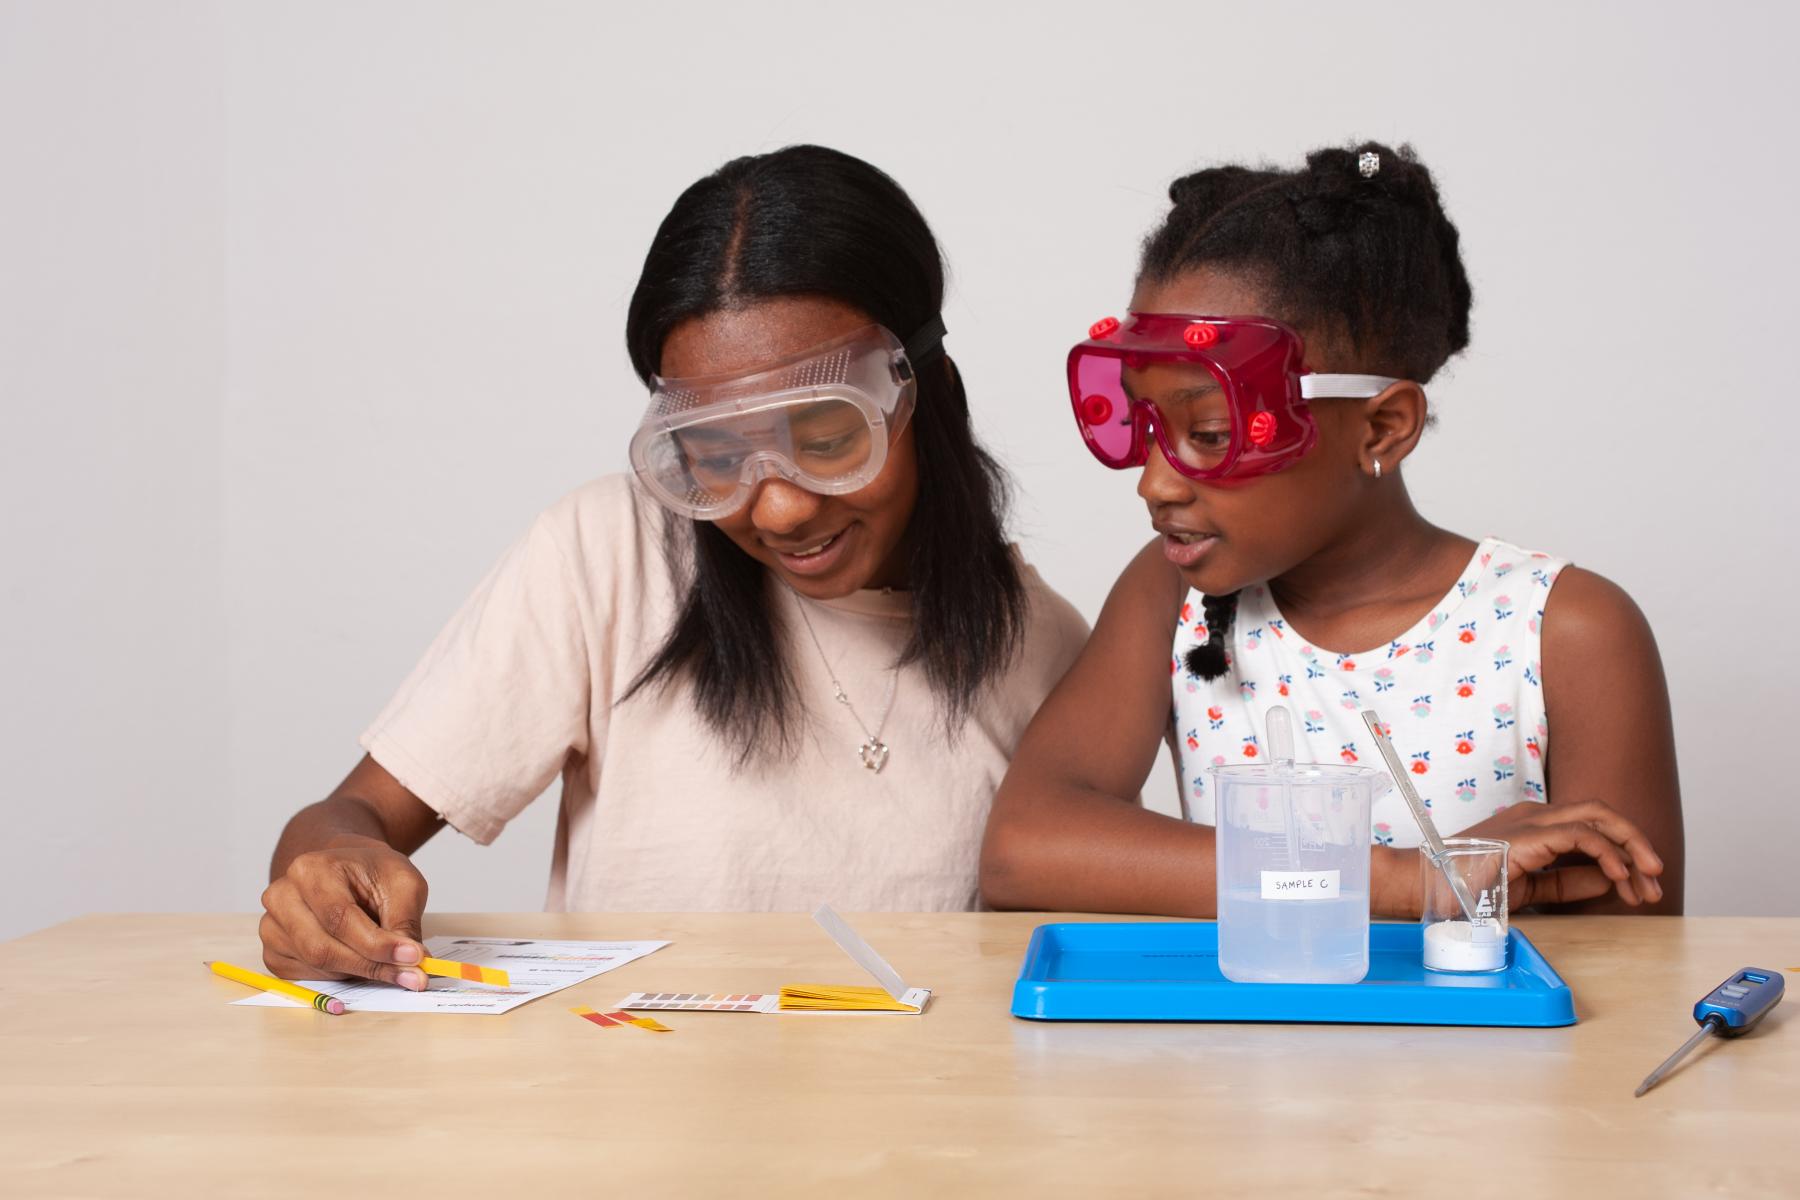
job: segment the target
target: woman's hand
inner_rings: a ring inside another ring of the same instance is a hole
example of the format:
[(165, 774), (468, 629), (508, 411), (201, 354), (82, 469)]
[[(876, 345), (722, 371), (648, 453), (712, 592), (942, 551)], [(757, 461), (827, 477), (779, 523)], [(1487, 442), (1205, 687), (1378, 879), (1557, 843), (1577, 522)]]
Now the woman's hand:
[(424, 956), (421, 922), (428, 891), (427, 882), (408, 857), (442, 827), (442, 818), (370, 757), (365, 756), (328, 798), (301, 810), (288, 824), (275, 851), (260, 928), (265, 964), (274, 975), (289, 978), (371, 978), (422, 991), (427, 980), (416, 967)]
[[(1559, 904), (1596, 899), (1615, 891), (1626, 905), (1654, 904), (1664, 897), (1659, 877), (1665, 864), (1639, 826), (1602, 801), (1589, 800), (1568, 804), (1515, 803), (1482, 823), (1460, 831), (1458, 836), (1502, 839), (1509, 843), (1509, 907), (1515, 911), (1534, 905)], [(1567, 856), (1579, 856), (1589, 861), (1558, 864)]]
[(300, 979), (338, 979), (352, 977), (376, 979), (419, 991), (425, 987), (425, 975), (415, 967), (424, 956), (421, 920), (428, 892), (427, 882), (408, 857), (378, 839), (349, 834), (335, 839), (330, 847), (297, 855), (261, 895), (265, 912), (260, 925), (265, 964), (276, 976)]

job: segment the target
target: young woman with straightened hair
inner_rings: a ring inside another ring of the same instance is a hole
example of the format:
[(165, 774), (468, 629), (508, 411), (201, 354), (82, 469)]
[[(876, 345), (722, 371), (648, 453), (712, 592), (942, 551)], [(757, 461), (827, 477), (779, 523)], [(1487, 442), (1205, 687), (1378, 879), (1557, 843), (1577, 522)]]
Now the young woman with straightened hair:
[(1087, 626), (1004, 539), (1005, 477), (973, 437), (964, 385), (944, 344), (942, 257), (926, 222), (894, 180), (861, 160), (821, 147), (797, 146), (729, 163), (682, 194), (656, 234), (629, 310), (625, 340), (652, 401), (630, 444), (635, 473), (595, 480), (544, 511), (481, 583), (361, 740), (367, 753), (333, 793), (291, 819), (276, 849), (261, 928), (267, 965), (285, 977), (364, 976), (416, 988), (426, 881), (408, 858), (445, 823), (485, 844), (560, 775), (563, 790), (547, 903), (551, 910), (796, 910), (825, 901), (852, 910), (958, 910), (977, 906), (979, 845), (990, 801), (1027, 722), (1082, 646)]

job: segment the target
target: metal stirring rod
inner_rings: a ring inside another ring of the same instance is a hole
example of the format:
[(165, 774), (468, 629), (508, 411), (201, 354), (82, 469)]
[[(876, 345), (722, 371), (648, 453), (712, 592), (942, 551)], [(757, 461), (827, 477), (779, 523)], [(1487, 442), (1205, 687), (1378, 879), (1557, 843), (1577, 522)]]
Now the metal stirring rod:
[(1405, 768), (1391, 742), (1383, 731), (1379, 717), (1374, 710), (1363, 710), (1360, 714), (1385, 762), (1399, 790), (1420, 828), (1431, 862), (1443, 874), (1471, 927), (1477, 929), (1484, 927), (1487, 921), (1478, 915), (1476, 901), (1470, 892), (1466, 881), (1450, 860), (1449, 853), (1429, 814), (1429, 810), (1410, 781)]

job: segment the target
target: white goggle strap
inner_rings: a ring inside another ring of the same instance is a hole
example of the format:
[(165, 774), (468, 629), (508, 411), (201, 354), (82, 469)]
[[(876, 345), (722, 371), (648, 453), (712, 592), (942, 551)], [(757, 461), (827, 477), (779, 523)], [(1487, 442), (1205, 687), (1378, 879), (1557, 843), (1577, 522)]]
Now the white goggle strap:
[(1300, 375), (1300, 391), (1303, 399), (1332, 398), (1368, 399), (1378, 395), (1400, 381), (1394, 378), (1375, 375), (1353, 374), (1309, 374)]

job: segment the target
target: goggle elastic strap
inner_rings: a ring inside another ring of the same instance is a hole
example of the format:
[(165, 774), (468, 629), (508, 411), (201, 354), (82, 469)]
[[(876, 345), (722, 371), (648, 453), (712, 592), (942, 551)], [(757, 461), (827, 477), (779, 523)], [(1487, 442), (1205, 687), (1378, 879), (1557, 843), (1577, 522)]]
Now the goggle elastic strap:
[(904, 344), (906, 355), (916, 374), (921, 367), (941, 352), (942, 342), (947, 330), (941, 314), (936, 314), (909, 337)]
[(1366, 399), (1375, 397), (1399, 381), (1394, 378), (1375, 375), (1349, 374), (1321, 374), (1309, 373), (1299, 376), (1300, 390), (1302, 399), (1330, 398)]

